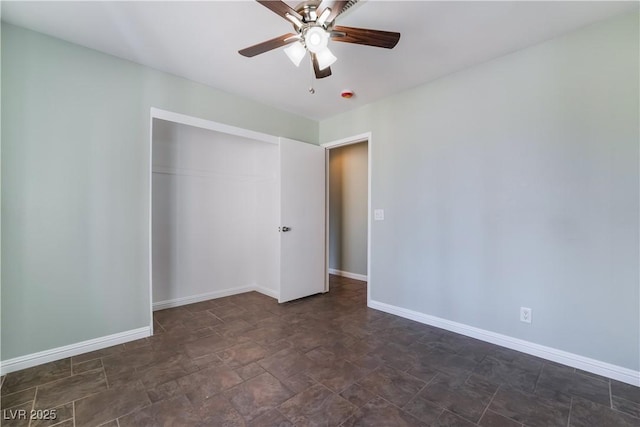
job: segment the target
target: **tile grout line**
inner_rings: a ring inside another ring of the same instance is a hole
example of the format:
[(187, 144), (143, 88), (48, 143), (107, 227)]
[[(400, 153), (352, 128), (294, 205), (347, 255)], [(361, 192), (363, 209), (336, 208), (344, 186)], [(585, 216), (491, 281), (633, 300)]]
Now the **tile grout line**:
[(500, 389), (501, 385), (499, 385), (496, 390), (493, 394), (487, 405), (483, 411), (479, 419), (478, 418), (478, 423), (480, 422), (485, 415), (489, 408), (493, 400), (497, 394)]
[(571, 397), (569, 412), (568, 417), (567, 423), (567, 427), (570, 427), (571, 417), (571, 415), (573, 407), (573, 397)]
[[(39, 386), (36, 386), (36, 391), (35, 389), (33, 400), (31, 409), (32, 411), (35, 409), (35, 405), (37, 397), (37, 393), (38, 393)], [(30, 417), (28, 425), (29, 426), (31, 425), (31, 421), (32, 421), (31, 417)]]
[(417, 398), (418, 398), (418, 395), (427, 387), (429, 383), (425, 383), (425, 385), (420, 388), (416, 393), (410, 397), (404, 405), (403, 407), (400, 407), (398, 408), (404, 412), (408, 412), (404, 409), (408, 404), (408, 403)]
[[(633, 417), (634, 418), (640, 419), (640, 417), (638, 417), (629, 413), (615, 408), (611, 408), (612, 410), (613, 411), (618, 413), (621, 414)], [(630, 403), (635, 404), (635, 402), (622, 398), (618, 397), (618, 398)]]
[(535, 394), (536, 391), (541, 377), (545, 366), (547, 364), (543, 363), (541, 366), (537, 376), (536, 381), (534, 385), (533, 392), (532, 390), (531, 394)]
[(608, 390), (609, 388), (610, 407), (611, 409), (615, 409), (613, 407), (612, 388), (611, 383), (609, 380), (609, 385)]
[[(295, 425), (294, 421), (292, 420), (280, 411), (280, 405), (273, 409), (278, 413), (284, 418), (288, 421)], [(252, 421), (256, 419), (254, 417), (254, 419)]]
[[(401, 412), (405, 413), (415, 419), (421, 421), (418, 417), (406, 411), (402, 408), (396, 405), (392, 402), (381, 396), (374, 393), (373, 394), (387, 403), (393, 407), (398, 408)], [(438, 419), (446, 409), (443, 408), (437, 405), (433, 405), (437, 407), (435, 408), (441, 409), (440, 413), (438, 415)], [(414, 396), (408, 400), (411, 401), (415, 396)]]
[[(343, 422), (338, 425), (338, 427), (343, 427), (347, 421), (348, 421), (352, 418), (355, 417), (356, 413), (354, 412), (355, 413), (345, 419)], [(360, 410), (360, 408), (358, 408), (356, 412)]]
[[(417, 417), (412, 414), (411, 414), (406, 411), (401, 407), (392, 402), (384, 397), (374, 392), (370, 391), (374, 396), (374, 397), (382, 400), (393, 407), (394, 407), (401, 411), (402, 412), (406, 413), (412, 417), (416, 419), (418, 419)], [(415, 397), (416, 397), (419, 392), (418, 392), (407, 401), (407, 403), (413, 399)], [(433, 382), (433, 379), (429, 381), (429, 384), (432, 380)], [(426, 384), (423, 388), (427, 386)], [(443, 409), (439, 407), (437, 407), (440, 409)], [(359, 383), (358, 385), (359, 385), (362, 387)], [(422, 390), (421, 388), (420, 392)], [(362, 408), (357, 408), (360, 409)], [(373, 400), (375, 400), (374, 398)], [(367, 403), (369, 403), (368, 401)], [(436, 404), (435, 406), (437, 406)], [(349, 418), (351, 418), (350, 416)], [(435, 376), (434, 377), (435, 379)], [(443, 410), (444, 412), (444, 409)], [(346, 420), (345, 421), (346, 423)]]
[(72, 404), (72, 408), (73, 422), (73, 427), (76, 427), (75, 404), (75, 400)]
[(106, 372), (102, 358), (100, 358), (100, 359), (102, 366), (102, 370), (104, 375), (106, 386), (107, 384), (107, 389), (111, 389)]
[[(440, 372), (438, 372), (428, 381), (426, 381), (424, 386), (414, 395), (407, 401), (407, 405), (412, 399), (417, 398), (419, 394), (433, 382), (434, 382), (436, 378), (440, 375)], [(404, 411), (404, 408), (400, 408), (400, 409)]]
[[(409, 402), (418, 397), (419, 394), (433, 382), (440, 373), (441, 372), (437, 372), (428, 382), (425, 382), (425, 384), (415, 395), (410, 398), (404, 406), (408, 405)], [(402, 408), (398, 408), (403, 412), (405, 412), (415, 418), (421, 421), (418, 417), (405, 410), (403, 406)], [(439, 405), (433, 405), (437, 408), (441, 410), (436, 419), (437, 420), (442, 414), (445, 410), (445, 409), (438, 406)], [(390, 402), (392, 405), (394, 404)]]

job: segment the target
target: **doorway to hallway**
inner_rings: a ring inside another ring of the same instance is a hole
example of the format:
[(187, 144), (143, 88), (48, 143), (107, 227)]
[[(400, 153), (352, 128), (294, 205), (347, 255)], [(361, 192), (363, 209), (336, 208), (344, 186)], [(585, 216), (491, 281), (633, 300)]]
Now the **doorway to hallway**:
[(369, 280), (370, 200), (370, 133), (323, 145), (327, 150), (327, 244), (327, 291), (352, 283), (365, 286)]

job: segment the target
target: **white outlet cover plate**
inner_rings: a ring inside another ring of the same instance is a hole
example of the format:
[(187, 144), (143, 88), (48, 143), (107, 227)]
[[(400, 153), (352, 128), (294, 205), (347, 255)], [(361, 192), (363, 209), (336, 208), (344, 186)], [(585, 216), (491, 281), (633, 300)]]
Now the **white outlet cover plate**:
[(531, 323), (532, 319), (532, 310), (529, 308), (525, 307), (521, 307), (520, 310), (520, 321), (527, 323)]
[(375, 209), (374, 212), (374, 220), (379, 221), (384, 220), (384, 209)]

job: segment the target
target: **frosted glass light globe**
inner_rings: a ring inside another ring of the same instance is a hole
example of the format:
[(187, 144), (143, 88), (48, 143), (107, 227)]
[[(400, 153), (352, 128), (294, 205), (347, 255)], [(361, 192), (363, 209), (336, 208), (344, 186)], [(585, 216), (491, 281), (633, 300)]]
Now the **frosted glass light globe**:
[(305, 44), (308, 50), (313, 53), (317, 53), (321, 51), (326, 48), (328, 43), (329, 35), (325, 30), (319, 27), (313, 27), (308, 29), (304, 37), (305, 39)]

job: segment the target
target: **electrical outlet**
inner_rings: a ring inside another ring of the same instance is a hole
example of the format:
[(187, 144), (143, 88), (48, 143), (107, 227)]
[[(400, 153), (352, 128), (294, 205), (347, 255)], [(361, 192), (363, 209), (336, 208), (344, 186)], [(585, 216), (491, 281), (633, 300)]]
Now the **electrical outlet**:
[(375, 209), (374, 212), (374, 220), (376, 221), (380, 221), (384, 220), (384, 209)]
[(522, 307), (520, 309), (520, 321), (526, 323), (531, 323), (532, 321), (532, 308)]

